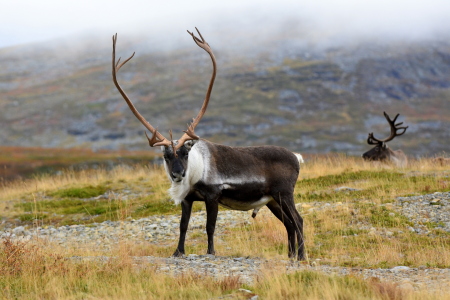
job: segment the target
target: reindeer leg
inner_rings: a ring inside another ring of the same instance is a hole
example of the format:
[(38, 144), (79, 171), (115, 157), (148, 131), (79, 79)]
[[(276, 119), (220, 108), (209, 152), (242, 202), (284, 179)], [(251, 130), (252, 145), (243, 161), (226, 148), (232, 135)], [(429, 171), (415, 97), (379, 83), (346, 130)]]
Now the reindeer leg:
[(300, 215), (296, 209), (295, 208), (294, 217), (295, 218), (297, 218), (296, 225), (297, 238), (298, 246), (298, 259), (299, 261), (306, 260), (304, 246), (303, 227), (303, 219)]
[(192, 209), (193, 201), (185, 200), (181, 201), (182, 212), (180, 224), (180, 233), (178, 245), (176, 250), (173, 255), (175, 257), (180, 257), (184, 255), (185, 253), (185, 249), (184, 247), (186, 234), (188, 227), (189, 222)]
[(288, 237), (288, 252), (289, 258), (294, 258), (295, 256), (295, 234), (296, 232), (294, 224), (291, 219), (283, 210), (281, 206), (278, 202), (274, 201), (270, 201), (270, 202), (266, 204), (266, 205), (269, 209), (284, 225), (287, 231)]
[(304, 250), (303, 227), (303, 220), (296, 208), (292, 194), (281, 199), (281, 204), (283, 211), (293, 222), (294, 227), (297, 238), (298, 248), (298, 252), (297, 254), (298, 260), (305, 260)]
[(215, 255), (214, 242), (214, 236), (215, 228), (218, 212), (218, 202), (216, 201), (205, 201), (207, 214), (207, 219), (206, 228), (208, 240), (208, 247), (207, 254), (210, 254)]

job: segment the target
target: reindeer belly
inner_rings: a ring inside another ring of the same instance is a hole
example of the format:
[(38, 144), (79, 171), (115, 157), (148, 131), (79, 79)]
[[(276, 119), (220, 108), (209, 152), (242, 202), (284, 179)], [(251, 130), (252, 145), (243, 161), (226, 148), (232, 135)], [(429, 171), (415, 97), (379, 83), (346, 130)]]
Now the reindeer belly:
[[(245, 211), (250, 210), (257, 210), (273, 200), (272, 196), (267, 195), (266, 185), (262, 182), (254, 181), (236, 183), (228, 181), (229, 182), (222, 182), (213, 186), (212, 190), (217, 191), (219, 194), (217, 200), (220, 205), (229, 209)], [(205, 200), (205, 196), (211, 193), (211, 185), (207, 185), (202, 182), (199, 182), (195, 184), (194, 190), (191, 194), (195, 195), (194, 197), (198, 199)]]
[(258, 209), (262, 207), (272, 200), (274, 199), (270, 196), (264, 196), (259, 199), (255, 200), (245, 201), (222, 197), (219, 200), (219, 204), (224, 207), (234, 210), (238, 210), (245, 211), (254, 209)]

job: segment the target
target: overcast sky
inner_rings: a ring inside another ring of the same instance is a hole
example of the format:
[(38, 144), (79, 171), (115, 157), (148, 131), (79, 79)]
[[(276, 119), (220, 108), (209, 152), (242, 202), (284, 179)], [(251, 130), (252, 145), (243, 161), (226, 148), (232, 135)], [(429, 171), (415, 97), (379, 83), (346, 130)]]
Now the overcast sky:
[(183, 32), (196, 26), (205, 31), (209, 28), (217, 30), (237, 29), (255, 34), (273, 34), (272, 29), (284, 26), (306, 26), (309, 30), (325, 32), (332, 36), (355, 37), (378, 37), (383, 36), (417, 38), (429, 37), (450, 32), (450, 0), (294, 0), (261, 1), (249, 0), (206, 1), (194, 0), (157, 1), (149, 0), (129, 0), (125, 1), (109, 0), (0, 0), (0, 47), (50, 40), (56, 38), (70, 36), (74, 34), (94, 32), (104, 32), (110, 35), (116, 32), (131, 31), (151, 34), (157, 32), (168, 34), (172, 32)]

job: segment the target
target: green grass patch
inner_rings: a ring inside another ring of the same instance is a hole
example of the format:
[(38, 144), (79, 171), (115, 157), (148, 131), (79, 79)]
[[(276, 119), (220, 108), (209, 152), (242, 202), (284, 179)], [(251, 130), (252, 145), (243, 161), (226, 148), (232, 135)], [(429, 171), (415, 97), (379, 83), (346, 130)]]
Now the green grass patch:
[(118, 201), (98, 200), (86, 201), (78, 199), (64, 199), (58, 200), (33, 202), (27, 202), (16, 204), (15, 207), (21, 208), (24, 212), (44, 211), (48, 211), (59, 214), (76, 214), (80, 213), (97, 214), (101, 214), (108, 210), (116, 210), (119, 206), (114, 202)]
[(442, 222), (427, 222), (423, 224), (429, 229), (441, 228), (445, 226), (445, 223), (441, 221)]
[(408, 218), (390, 210), (385, 207), (374, 206), (370, 210), (371, 215), (370, 216), (370, 220), (373, 225), (379, 227), (388, 227), (386, 228), (400, 227), (413, 226), (413, 223), (408, 220)]
[[(324, 202), (345, 202), (349, 199), (379, 199), (380, 191), (390, 192), (392, 189), (396, 189), (400, 187), (398, 183), (404, 181), (406, 177), (401, 173), (384, 170), (380, 171), (368, 171), (346, 172), (339, 174), (322, 176), (315, 178), (304, 179), (297, 182), (296, 187), (296, 202), (303, 202), (319, 201)], [(336, 190), (337, 186), (348, 185), (354, 185), (358, 186), (358, 182), (370, 182), (372, 186), (367, 188), (352, 190)]]
[(48, 214), (42, 213), (25, 213), (27, 214), (23, 214), (17, 215), (17, 218), (22, 222), (30, 222), (36, 220), (43, 220), (48, 218)]
[[(429, 175), (408, 176), (398, 172), (389, 170), (371, 171), (366, 171), (351, 172), (345, 171), (340, 174), (322, 176), (314, 178), (299, 180), (296, 185), (295, 198), (295, 202), (345, 202), (359, 200), (371, 200), (381, 204), (392, 202), (393, 198), (399, 196), (411, 196), (411, 188), (418, 192), (412, 195), (423, 194), (427, 194), (439, 191), (444, 192), (448, 190), (448, 186), (443, 188), (438, 176), (433, 174)], [(348, 185), (356, 190), (337, 190), (337, 187)]]
[(80, 187), (74, 187), (63, 189), (50, 193), (49, 195), (54, 197), (65, 198), (81, 198), (79, 199), (96, 197), (105, 194), (109, 188), (106, 186), (99, 185), (95, 186), (89, 185), (90, 186)]
[(384, 180), (388, 181), (397, 180), (405, 175), (401, 174), (403, 173), (389, 171), (387, 170), (380, 171), (368, 171), (346, 172), (335, 175), (331, 175), (321, 176), (316, 178), (304, 179), (296, 183), (301, 186), (306, 185), (320, 187), (326, 187), (343, 184), (359, 180)]
[[(40, 216), (38, 219), (54, 224), (55, 222), (61, 225), (65, 225), (81, 223), (85, 224), (93, 222), (102, 222), (108, 220), (119, 220), (125, 217), (140, 218), (152, 215), (165, 215), (170, 214), (181, 215), (181, 206), (175, 204), (167, 198), (158, 200), (153, 193), (146, 197), (136, 198), (132, 200), (128, 201), (113, 199), (92, 199), (68, 198), (67, 195), (80, 195), (76, 193), (72, 193), (74, 189), (66, 189), (61, 192), (66, 196), (60, 199), (33, 201), (31, 200), (14, 204), (14, 208), (20, 212), (13, 217), (27, 223), (36, 219), (36, 215)], [(200, 211), (205, 208), (203, 202), (195, 202), (192, 211), (196, 212)], [(93, 190), (98, 192), (98, 189)]]
[(111, 201), (104, 199), (100, 199), (88, 201), (77, 199), (62, 199), (60, 200), (47, 200), (35, 202), (25, 202), (16, 204), (14, 207), (19, 209), (25, 212), (25, 214), (19, 214), (15, 216), (25, 222), (33, 220), (38, 216), (42, 216), (36, 219), (47, 219), (50, 223), (54, 219), (60, 221), (62, 221), (61, 224), (67, 224), (77, 222), (71, 216), (77, 215), (80, 219), (84, 216), (92, 217), (102, 215), (102, 220), (107, 220), (108, 218), (117, 219), (117, 212), (122, 206), (119, 201)]
[(169, 201), (164, 201), (144, 203), (135, 209), (132, 215), (135, 217), (142, 217), (150, 215), (161, 214), (161, 215), (166, 214), (174, 214), (181, 213), (181, 206), (179, 205), (174, 205), (173, 202)]
[[(167, 199), (161, 200), (156, 200), (152, 197), (142, 199), (141, 204), (134, 209), (132, 213), (132, 217), (136, 218), (143, 217), (151, 215), (179, 214), (181, 214), (181, 205), (175, 205), (171, 200)], [(201, 202), (194, 202), (192, 209), (193, 212), (197, 212), (202, 210), (204, 208), (204, 204)]]

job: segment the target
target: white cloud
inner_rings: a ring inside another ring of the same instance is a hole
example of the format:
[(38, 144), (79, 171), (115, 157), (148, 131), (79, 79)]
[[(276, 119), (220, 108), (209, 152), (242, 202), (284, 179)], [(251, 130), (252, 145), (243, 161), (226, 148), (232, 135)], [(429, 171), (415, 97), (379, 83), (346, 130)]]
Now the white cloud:
[(446, 0), (363, 0), (315, 0), (241, 1), (234, 0), (222, 1), (202, 1), (198, 0), (188, 1), (177, 0), (155, 1), (131, 0), (126, 1), (110, 0), (38, 0), (15, 0), (2, 2), (0, 16), (0, 47), (21, 43), (26, 43), (66, 36), (76, 33), (101, 31), (112, 33), (119, 31), (141, 31), (149, 34), (183, 32), (196, 26), (204, 30), (208, 28), (226, 30), (241, 31), (255, 35), (274, 34), (286, 20), (292, 20), (311, 31), (320, 31), (326, 33), (331, 37), (373, 37), (382, 36), (419, 38), (450, 30), (450, 1)]

